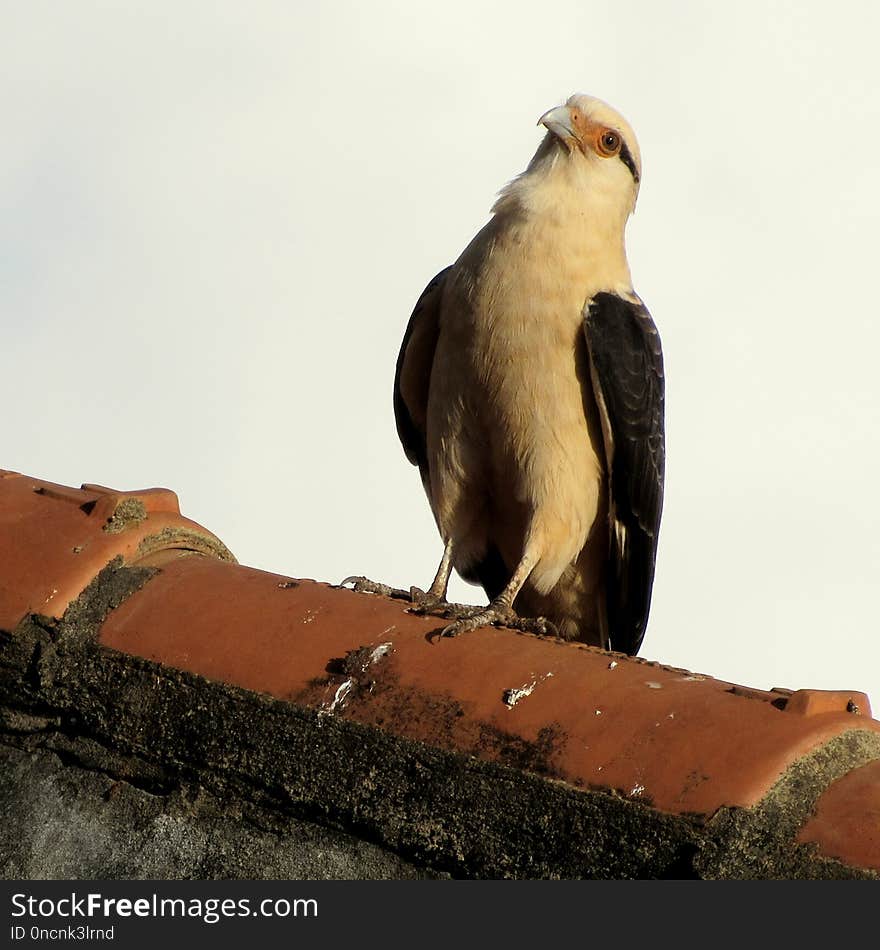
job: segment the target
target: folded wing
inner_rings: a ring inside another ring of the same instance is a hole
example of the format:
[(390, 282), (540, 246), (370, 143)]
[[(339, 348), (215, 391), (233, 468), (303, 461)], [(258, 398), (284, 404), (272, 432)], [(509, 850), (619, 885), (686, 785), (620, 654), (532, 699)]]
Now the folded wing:
[(419, 467), (423, 481), (427, 484), (428, 472), (426, 445), (426, 417), (431, 374), (439, 330), (439, 306), (446, 277), (451, 268), (447, 267), (431, 280), (419, 298), (408, 323), (397, 360), (394, 386), (393, 403), (398, 434), (408, 460)]
[(649, 614), (663, 497), (665, 458), (664, 427), (664, 381), (662, 352), (659, 334), (645, 306), (610, 293), (599, 293), (588, 303), (584, 313), (584, 329), (590, 357), (592, 387), (601, 414), (609, 485), (609, 561), (607, 596), (611, 648), (634, 656), (642, 642)]

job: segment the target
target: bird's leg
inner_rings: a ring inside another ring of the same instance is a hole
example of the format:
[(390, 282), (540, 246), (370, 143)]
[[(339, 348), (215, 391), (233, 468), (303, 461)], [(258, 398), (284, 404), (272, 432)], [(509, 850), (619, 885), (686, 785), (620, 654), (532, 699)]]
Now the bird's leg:
[(357, 592), (370, 593), (397, 599), (410, 600), (420, 610), (431, 610), (446, 604), (446, 593), (452, 568), (452, 539), (446, 541), (442, 558), (434, 579), (427, 592), (413, 586), (408, 591), (370, 580), (363, 576), (349, 576), (342, 581), (340, 586), (352, 585), (352, 589)]
[(449, 538), (445, 543), (443, 554), (434, 579), (427, 592), (421, 590), (414, 586), (410, 588), (410, 595), (414, 605), (424, 610), (433, 609), (446, 604), (446, 595), (452, 568), (452, 557), (453, 543)]
[(441, 636), (452, 637), (489, 624), (499, 624), (530, 632), (545, 634), (556, 632), (553, 624), (543, 618), (520, 618), (511, 605), (533, 569), (535, 560), (527, 551), (520, 561), (511, 579), (499, 595), (492, 600), (488, 606), (481, 608), (469, 608), (465, 614), (443, 629)]
[(445, 542), (442, 558), (434, 579), (428, 591), (428, 595), (438, 600), (445, 600), (452, 568), (453, 541), (449, 539)]

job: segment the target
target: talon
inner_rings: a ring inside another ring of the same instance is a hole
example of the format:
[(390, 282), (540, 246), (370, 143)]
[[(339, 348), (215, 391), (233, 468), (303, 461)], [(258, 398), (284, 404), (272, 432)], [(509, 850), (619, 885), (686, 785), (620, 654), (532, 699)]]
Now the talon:
[(530, 632), (543, 636), (554, 637), (561, 640), (561, 635), (557, 626), (545, 617), (538, 617), (536, 618), (520, 618), (514, 625), (525, 632)]
[(341, 587), (351, 584), (353, 590), (357, 592), (390, 595), (392, 590), (389, 586), (371, 580), (364, 576), (352, 575), (345, 578), (339, 585)]
[(455, 637), (459, 635), (493, 623), (494, 619), (485, 619), (482, 613), (468, 617), (461, 617), (442, 629), (440, 637)]
[(406, 593), (388, 585), (373, 581), (364, 576), (353, 575), (344, 579), (339, 586), (344, 587), (349, 584), (352, 584), (352, 590), (361, 593), (369, 593), (399, 599), (409, 597)]
[(518, 616), (513, 609), (501, 604), (486, 607), (462, 607), (450, 604), (448, 614), (457, 618), (440, 632), (439, 637), (454, 637), (483, 626), (495, 625), (504, 626), (526, 632), (544, 636), (560, 636), (557, 626), (544, 617), (530, 618)]
[(413, 604), (413, 612), (422, 613), (433, 611), (444, 608), (448, 603), (444, 597), (435, 595), (430, 592), (426, 592), (417, 587), (413, 586), (410, 589), (410, 598)]
[(491, 605), (487, 607), (472, 607), (457, 611), (458, 615), (453, 623), (444, 628), (441, 635), (445, 637), (453, 637), (481, 627), (495, 624), (516, 626), (518, 619), (513, 610), (502, 605)]

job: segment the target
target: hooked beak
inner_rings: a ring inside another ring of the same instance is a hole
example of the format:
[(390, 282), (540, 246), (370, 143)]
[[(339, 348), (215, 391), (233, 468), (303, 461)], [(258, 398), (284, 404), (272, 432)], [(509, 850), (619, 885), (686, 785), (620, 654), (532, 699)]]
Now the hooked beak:
[(571, 109), (564, 105), (549, 110), (540, 117), (537, 124), (544, 126), (570, 148), (576, 138), (572, 123)]

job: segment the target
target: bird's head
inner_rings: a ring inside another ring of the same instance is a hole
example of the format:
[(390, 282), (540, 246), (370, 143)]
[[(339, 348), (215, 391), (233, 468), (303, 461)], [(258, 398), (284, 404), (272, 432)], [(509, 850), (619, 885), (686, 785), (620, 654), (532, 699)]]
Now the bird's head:
[(600, 179), (606, 189), (632, 196), (629, 211), (634, 207), (641, 176), (641, 158), (637, 140), (631, 126), (617, 111), (601, 100), (585, 95), (577, 94), (570, 97), (565, 104), (551, 109), (542, 115), (537, 124), (547, 127), (548, 133), (535, 158), (535, 162), (548, 157), (558, 160), (560, 156), (577, 165), (586, 167), (592, 180)]

